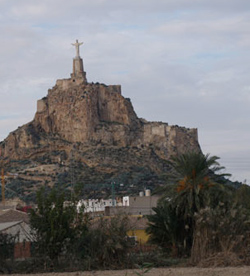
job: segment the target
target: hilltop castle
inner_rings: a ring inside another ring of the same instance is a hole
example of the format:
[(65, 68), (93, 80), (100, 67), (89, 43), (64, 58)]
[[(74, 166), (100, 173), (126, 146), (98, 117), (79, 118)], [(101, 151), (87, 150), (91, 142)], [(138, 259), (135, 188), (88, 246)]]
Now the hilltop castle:
[[(29, 194), (39, 186), (44, 185), (70, 185), (73, 180), (84, 184), (100, 184), (114, 180), (122, 182), (124, 189), (133, 191), (145, 186), (152, 189), (161, 183), (160, 175), (168, 170), (167, 160), (173, 155), (189, 151), (200, 151), (200, 147), (198, 142), (197, 129), (190, 129), (183, 127), (173, 126), (160, 122), (151, 122), (138, 118), (129, 99), (122, 96), (120, 85), (108, 85), (96, 83), (88, 83), (79, 51), (80, 44), (77, 39), (75, 44), (76, 54), (73, 60), (73, 71), (70, 78), (57, 80), (55, 86), (48, 90), (48, 95), (37, 102), (37, 111), (33, 120), (14, 131), (0, 144), (0, 157), (4, 162), (6, 168), (20, 174), (18, 182), (22, 183), (23, 193)], [(75, 168), (73, 174), (71, 170), (73, 161)], [(31, 182), (33, 188), (29, 187)]]

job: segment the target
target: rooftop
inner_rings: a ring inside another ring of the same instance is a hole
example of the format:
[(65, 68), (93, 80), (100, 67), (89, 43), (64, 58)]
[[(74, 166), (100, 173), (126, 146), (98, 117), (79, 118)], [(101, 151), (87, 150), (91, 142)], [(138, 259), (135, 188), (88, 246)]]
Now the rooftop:
[(29, 223), (29, 217), (27, 213), (11, 209), (7, 210), (0, 210), (0, 223), (13, 222), (19, 221), (23, 221), (27, 223)]
[(16, 225), (22, 222), (23, 221), (13, 221), (15, 222), (10, 222), (0, 223), (0, 232), (9, 228), (11, 228), (11, 227)]

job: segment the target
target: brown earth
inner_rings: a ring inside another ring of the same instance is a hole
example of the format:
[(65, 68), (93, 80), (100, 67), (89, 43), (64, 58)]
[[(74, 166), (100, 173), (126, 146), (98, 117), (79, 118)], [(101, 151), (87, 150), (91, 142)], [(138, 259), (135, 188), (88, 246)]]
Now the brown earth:
[[(127, 276), (138, 275), (134, 272), (142, 273), (140, 275), (155, 276), (250, 276), (250, 266), (243, 266), (241, 267), (236, 267), (214, 268), (199, 268), (195, 267), (189, 268), (155, 268), (149, 271), (148, 273), (144, 274), (139, 270), (118, 270), (116, 271), (112, 270), (102, 271), (80, 272), (64, 273), (56, 273), (34, 274), (27, 274), (27, 276), (84, 276)], [(25, 274), (16, 274), (12, 276), (26, 276)], [(2, 276), (7, 276), (6, 274)]]

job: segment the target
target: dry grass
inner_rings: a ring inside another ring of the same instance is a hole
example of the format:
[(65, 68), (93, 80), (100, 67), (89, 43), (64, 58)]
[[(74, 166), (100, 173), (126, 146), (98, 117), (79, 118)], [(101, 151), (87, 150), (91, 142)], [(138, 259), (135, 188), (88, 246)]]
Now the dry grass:
[(219, 267), (236, 266), (240, 266), (244, 265), (244, 259), (240, 259), (238, 255), (232, 252), (220, 252), (200, 261), (198, 265), (200, 267)]

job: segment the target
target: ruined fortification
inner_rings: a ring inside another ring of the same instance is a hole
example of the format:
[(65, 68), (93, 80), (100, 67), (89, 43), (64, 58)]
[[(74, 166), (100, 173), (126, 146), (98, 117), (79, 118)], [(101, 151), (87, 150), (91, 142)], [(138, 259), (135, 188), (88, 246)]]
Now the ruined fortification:
[[(130, 100), (121, 96), (121, 85), (108, 85), (96, 83), (88, 83), (84, 69), (83, 61), (79, 54), (79, 47), (81, 43), (75, 42), (76, 56), (73, 60), (73, 71), (70, 78), (57, 80), (55, 86), (48, 90), (47, 96), (37, 101), (37, 111), (33, 120), (27, 124), (10, 133), (8, 137), (0, 144), (0, 156), (7, 170), (18, 173), (18, 180), (26, 194), (32, 195), (33, 188), (39, 185), (64, 185), (69, 188), (75, 183), (89, 187), (115, 181), (123, 184), (123, 189), (132, 193), (140, 186), (148, 186), (152, 188), (162, 182), (160, 176), (168, 170), (168, 166), (166, 162), (172, 155), (192, 150), (200, 151), (197, 134), (197, 129), (189, 129), (160, 122), (148, 122), (137, 117)], [(16, 185), (13, 181), (12, 185)]]

